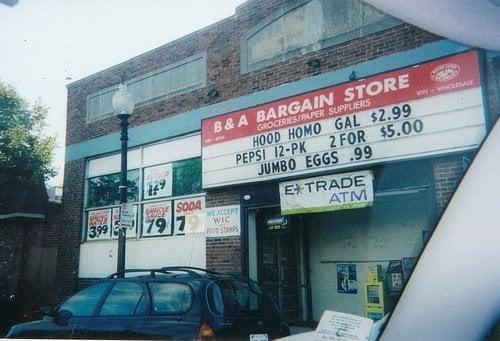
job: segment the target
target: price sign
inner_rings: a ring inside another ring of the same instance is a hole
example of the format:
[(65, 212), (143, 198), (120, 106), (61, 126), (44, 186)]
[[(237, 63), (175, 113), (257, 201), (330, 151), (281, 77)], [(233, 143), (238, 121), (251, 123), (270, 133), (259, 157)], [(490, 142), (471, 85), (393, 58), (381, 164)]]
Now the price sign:
[(174, 210), (175, 232), (176, 235), (181, 235), (197, 233), (205, 233), (205, 197), (195, 197), (197, 198), (192, 198), (177, 200), (174, 203)]
[(171, 201), (163, 201), (161, 202), (149, 203), (143, 205), (143, 210), (142, 233), (142, 237), (169, 236), (173, 236), (173, 228), (171, 218)]
[(202, 120), (202, 181), (204, 188), (235, 184), (274, 180), (280, 178), (309, 174), (330, 170), (338, 170), (391, 161), (417, 158), (472, 150), (478, 147), (486, 134), (484, 108), (477, 51), (470, 51), (437, 60), (310, 92), (227, 114)]
[(172, 195), (172, 163), (166, 164), (150, 167), (144, 169), (144, 187), (143, 198), (146, 199), (156, 198), (170, 196)]
[[(116, 207), (112, 209), (112, 233), (111, 238), (113, 239), (117, 239), (119, 234), (120, 214), (120, 207)], [(132, 225), (131, 227), (127, 229), (126, 236), (128, 238), (136, 238), (137, 228), (137, 216), (138, 206), (136, 205), (132, 205)]]
[(98, 240), (109, 239), (111, 234), (111, 209), (106, 209), (102, 210), (88, 211), (87, 232), (87, 241)]

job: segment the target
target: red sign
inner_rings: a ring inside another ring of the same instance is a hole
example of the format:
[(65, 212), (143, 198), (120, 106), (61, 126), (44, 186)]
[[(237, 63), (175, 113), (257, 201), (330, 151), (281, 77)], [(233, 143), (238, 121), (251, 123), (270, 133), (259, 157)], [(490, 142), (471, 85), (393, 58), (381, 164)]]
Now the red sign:
[(385, 106), (391, 104), (440, 95), (451, 92), (459, 91), (480, 86), (480, 81), (477, 51), (470, 51), (437, 60), (396, 70), (359, 80), (317, 90), (227, 114), (203, 120), (202, 125), (202, 145), (206, 146), (288, 127)]

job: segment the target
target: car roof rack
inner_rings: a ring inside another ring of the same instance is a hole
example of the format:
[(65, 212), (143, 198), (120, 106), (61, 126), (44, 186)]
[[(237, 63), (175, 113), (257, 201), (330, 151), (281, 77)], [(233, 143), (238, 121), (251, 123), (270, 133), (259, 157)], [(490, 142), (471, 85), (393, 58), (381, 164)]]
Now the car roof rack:
[(186, 266), (168, 266), (164, 267), (155, 269), (129, 269), (113, 273), (105, 278), (112, 279), (122, 274), (130, 273), (145, 272), (150, 272), (151, 277), (155, 277), (156, 273), (168, 274), (172, 274), (174, 272), (184, 272), (191, 276), (198, 277), (202, 276), (196, 271), (207, 273), (205, 274), (219, 275), (223, 275), (214, 271), (208, 270), (201, 268)]
[(217, 275), (222, 275), (222, 274), (215, 271), (205, 269), (196, 267), (188, 266), (168, 266), (166, 267), (162, 267), (161, 269), (165, 271), (185, 271), (189, 273), (195, 273), (196, 275), (200, 275), (194, 271), (196, 271), (205, 272), (203, 273)]
[(165, 273), (161, 270), (163, 269), (128, 269), (126, 270), (125, 270), (113, 273), (106, 277), (108, 279), (112, 279), (116, 277), (118, 277), (118, 275), (129, 273), (144, 272), (149, 272), (152, 277), (156, 276), (155, 275), (155, 273)]

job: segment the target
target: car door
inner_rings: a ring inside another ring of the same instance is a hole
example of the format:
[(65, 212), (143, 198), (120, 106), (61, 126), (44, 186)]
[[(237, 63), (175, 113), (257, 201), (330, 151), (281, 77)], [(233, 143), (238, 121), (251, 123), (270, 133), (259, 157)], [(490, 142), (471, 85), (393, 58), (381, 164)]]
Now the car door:
[(124, 280), (116, 282), (103, 301), (96, 314), (87, 324), (88, 337), (100, 339), (136, 339), (141, 337), (140, 331), (145, 319), (146, 314), (148, 307), (149, 297), (145, 286), (140, 282)]
[(144, 338), (165, 339), (195, 339), (197, 335), (200, 324), (200, 317), (201, 315), (200, 306), (195, 297), (199, 297), (190, 285), (181, 282), (159, 281), (151, 281), (148, 284), (151, 295), (151, 303), (150, 314), (143, 326), (142, 332)]
[(225, 322), (225, 327), (219, 331), (219, 335), (230, 338), (239, 337), (247, 339), (252, 338), (260, 339), (273, 338), (287, 335), (287, 327), (272, 301), (268, 297), (255, 282), (240, 280), (236, 278), (221, 280), (215, 282), (220, 289), (223, 302), (219, 310), (222, 310)]
[[(54, 338), (63, 338), (67, 339), (74, 338), (87, 338), (87, 325), (95, 311), (99, 303), (110, 287), (110, 282), (102, 282), (86, 288), (82, 290), (61, 304), (56, 310), (56, 316), (52, 318), (45, 318), (43, 325), (39, 326), (38, 330), (33, 330), (33, 337)], [(27, 335), (23, 337), (31, 337)]]

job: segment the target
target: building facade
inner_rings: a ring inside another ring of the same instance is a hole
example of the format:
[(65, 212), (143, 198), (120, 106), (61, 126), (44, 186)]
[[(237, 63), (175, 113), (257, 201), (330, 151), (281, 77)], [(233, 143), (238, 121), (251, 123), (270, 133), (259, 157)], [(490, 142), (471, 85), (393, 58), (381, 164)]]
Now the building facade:
[(398, 293), (467, 166), (498, 114), (498, 54), (453, 42), (397, 20), (360, 1), (312, 1), (251, 0), (238, 7), (232, 17), (69, 85), (68, 90), (67, 145), (62, 215), (54, 226), (58, 234), (56, 275), (54, 285), (60, 298), (116, 270), (119, 211), (119, 126), (110, 101), (122, 79), (134, 97), (136, 108), (130, 120), (128, 164), (128, 199), (135, 215), (133, 227), (127, 233), (126, 268), (136, 268), (187, 265), (219, 271), (242, 273), (266, 285), (289, 322), (303, 325), (318, 320), (325, 309), (364, 315), (371, 311), (373, 317), (388, 308)]

